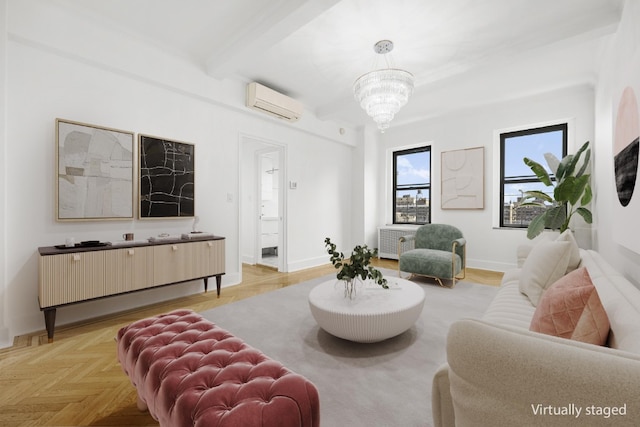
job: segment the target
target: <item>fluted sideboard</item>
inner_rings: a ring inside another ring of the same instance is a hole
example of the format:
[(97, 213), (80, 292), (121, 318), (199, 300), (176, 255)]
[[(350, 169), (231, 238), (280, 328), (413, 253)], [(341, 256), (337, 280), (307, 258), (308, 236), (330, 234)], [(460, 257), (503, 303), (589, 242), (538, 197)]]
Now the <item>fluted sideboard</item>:
[(49, 341), (53, 341), (56, 311), (59, 307), (122, 294), (199, 279), (203, 279), (205, 293), (208, 289), (208, 277), (216, 277), (217, 297), (220, 295), (221, 276), (225, 274), (225, 237), (209, 236), (204, 238), (172, 239), (160, 241), (90, 247), (58, 248), (54, 246), (38, 248), (39, 262), (38, 294), (40, 308), (44, 313), (45, 323)]

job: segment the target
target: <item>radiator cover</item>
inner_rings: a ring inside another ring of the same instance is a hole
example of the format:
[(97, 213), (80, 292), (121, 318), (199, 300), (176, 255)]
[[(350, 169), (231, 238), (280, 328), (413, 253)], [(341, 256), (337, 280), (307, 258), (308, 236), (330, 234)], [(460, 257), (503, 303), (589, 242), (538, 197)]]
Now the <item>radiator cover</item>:
[[(415, 227), (390, 226), (378, 227), (378, 254), (379, 258), (398, 259), (398, 241), (400, 237), (408, 235), (415, 235), (416, 229)], [(413, 248), (413, 243), (403, 243), (403, 251)]]

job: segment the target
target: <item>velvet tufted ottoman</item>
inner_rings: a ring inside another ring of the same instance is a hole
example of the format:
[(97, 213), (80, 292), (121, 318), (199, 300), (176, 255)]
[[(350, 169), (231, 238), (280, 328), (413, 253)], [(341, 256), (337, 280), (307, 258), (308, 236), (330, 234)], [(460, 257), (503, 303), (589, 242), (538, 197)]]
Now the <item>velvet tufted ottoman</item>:
[(206, 426), (210, 427), (269, 426), (319, 426), (319, 397), (316, 387), (306, 378), (291, 371), (231, 334), (190, 310), (178, 310), (169, 313), (137, 321), (119, 330), (117, 337), (117, 350), (119, 362), (137, 390), (139, 409), (146, 410), (164, 427)]

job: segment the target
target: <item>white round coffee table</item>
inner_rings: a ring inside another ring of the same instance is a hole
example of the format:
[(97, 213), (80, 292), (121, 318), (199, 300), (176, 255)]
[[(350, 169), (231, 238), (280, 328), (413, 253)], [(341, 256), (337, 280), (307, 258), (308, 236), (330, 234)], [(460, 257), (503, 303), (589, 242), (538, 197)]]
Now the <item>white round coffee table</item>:
[(378, 342), (398, 335), (407, 330), (416, 322), (423, 308), (425, 297), (424, 292), (420, 286), (407, 280), (398, 278), (388, 279), (390, 289), (384, 289), (374, 284), (360, 284), (353, 299), (344, 296), (344, 285), (342, 281), (333, 279), (322, 283), (313, 288), (308, 297), (311, 313), (320, 327), (330, 334), (347, 340), (364, 343)]

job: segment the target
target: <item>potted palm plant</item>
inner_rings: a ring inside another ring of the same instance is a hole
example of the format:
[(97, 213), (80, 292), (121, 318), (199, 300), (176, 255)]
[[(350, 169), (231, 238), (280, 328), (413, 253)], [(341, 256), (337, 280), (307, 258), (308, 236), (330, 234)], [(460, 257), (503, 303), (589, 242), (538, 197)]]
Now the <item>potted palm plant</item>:
[(387, 281), (379, 270), (370, 265), (371, 259), (377, 255), (377, 249), (370, 250), (365, 244), (364, 246), (358, 245), (354, 248), (349, 258), (345, 259), (344, 253), (336, 251), (336, 245), (327, 237), (325, 240), (325, 246), (330, 256), (331, 262), (335, 268), (339, 270), (336, 276), (338, 280), (343, 280), (345, 287), (345, 297), (351, 298), (355, 297), (355, 283), (358, 278), (365, 280), (370, 279), (383, 288), (388, 289)]
[[(545, 228), (556, 230), (562, 232), (569, 228), (570, 220), (575, 213), (579, 214), (587, 224), (592, 224), (592, 213), (586, 206), (592, 201), (592, 192), (588, 170), (591, 152), (588, 141), (574, 155), (570, 154), (559, 160), (552, 153), (545, 153), (544, 157), (551, 171), (555, 176), (555, 181), (552, 180), (550, 175), (542, 165), (526, 157), (523, 160), (526, 165), (530, 167), (540, 182), (547, 186), (553, 187), (553, 196), (541, 191), (527, 191), (523, 193), (523, 197), (517, 206), (538, 206), (546, 209), (535, 217), (528, 226), (527, 237), (532, 239), (539, 235)], [(581, 158), (584, 153), (584, 160), (580, 163)]]

